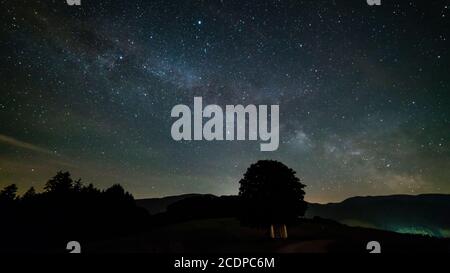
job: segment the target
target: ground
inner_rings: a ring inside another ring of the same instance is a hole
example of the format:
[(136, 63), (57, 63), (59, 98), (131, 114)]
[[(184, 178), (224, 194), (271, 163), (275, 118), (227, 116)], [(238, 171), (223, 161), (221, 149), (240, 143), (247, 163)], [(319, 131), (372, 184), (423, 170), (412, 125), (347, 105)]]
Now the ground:
[(220, 218), (218, 219), (209, 219), (195, 220), (161, 226), (138, 234), (117, 239), (85, 243), (83, 249), (87, 252), (133, 252), (156, 253), (300, 253), (335, 252), (368, 252), (365, 247), (369, 241), (379, 241), (383, 252), (421, 252), (450, 251), (450, 240), (418, 235), (409, 235), (367, 228), (360, 228), (350, 227), (325, 220), (305, 220), (299, 223), (288, 226), (289, 239), (270, 240), (267, 235), (267, 230), (242, 227), (236, 219), (230, 218)]

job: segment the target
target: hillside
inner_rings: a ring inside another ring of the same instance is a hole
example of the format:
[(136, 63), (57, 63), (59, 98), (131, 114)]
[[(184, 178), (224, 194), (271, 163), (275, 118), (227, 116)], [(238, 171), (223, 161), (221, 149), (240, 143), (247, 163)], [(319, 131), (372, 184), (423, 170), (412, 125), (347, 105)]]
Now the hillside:
[(332, 219), (351, 226), (358, 226), (369, 227), (405, 233), (409, 233), (429, 235), (440, 237), (450, 237), (450, 217), (447, 216), (450, 209), (450, 195), (438, 194), (424, 194), (415, 196), (409, 195), (374, 196), (360, 197), (354, 197), (347, 199), (340, 203), (318, 204), (310, 204), (306, 213), (306, 217), (310, 217), (319, 216), (323, 218)]
[(159, 198), (152, 198), (140, 199), (136, 200), (136, 204), (141, 207), (145, 208), (150, 214), (155, 214), (165, 212), (168, 206), (174, 203), (182, 200), (188, 198), (196, 196), (202, 196), (202, 194), (184, 194), (182, 195), (170, 196)]
[[(438, 194), (423, 194), (419, 195), (401, 195), (379, 196), (353, 197), (338, 203), (320, 204), (309, 203), (305, 217), (310, 218), (317, 216), (322, 218), (331, 219), (350, 226), (356, 226), (374, 228), (404, 233), (431, 235), (437, 237), (450, 237), (450, 217), (447, 216), (450, 209), (450, 195)], [(187, 195), (173, 196), (162, 198), (158, 198), (137, 200), (137, 204), (145, 208), (152, 214), (165, 212), (170, 205), (174, 207), (189, 208), (192, 210), (200, 209), (203, 213), (202, 217), (207, 217), (207, 211), (199, 208), (206, 208), (216, 207), (225, 216), (235, 213), (236, 206), (230, 205), (230, 198), (219, 197), (212, 195), (188, 194)], [(228, 214), (223, 212), (227, 209), (231, 210)], [(219, 202), (228, 202), (223, 205)], [(187, 202), (190, 200), (196, 201), (194, 202)], [(193, 207), (191, 203), (195, 203)]]
[(380, 242), (383, 253), (396, 252), (407, 252), (411, 253), (424, 252), (448, 252), (450, 248), (450, 240), (433, 238), (420, 235), (409, 235), (366, 228), (349, 227), (332, 221), (319, 219), (303, 220), (288, 226), (289, 238), (284, 240), (274, 240), (267, 237), (267, 230), (242, 227), (236, 219), (230, 218), (217, 218), (193, 220), (160, 226), (134, 236), (125, 237), (120, 239), (109, 240), (87, 243), (84, 248), (85, 252), (131, 252), (154, 253), (284, 253), (307, 253), (346, 252), (367, 253), (367, 243), (374, 240)]

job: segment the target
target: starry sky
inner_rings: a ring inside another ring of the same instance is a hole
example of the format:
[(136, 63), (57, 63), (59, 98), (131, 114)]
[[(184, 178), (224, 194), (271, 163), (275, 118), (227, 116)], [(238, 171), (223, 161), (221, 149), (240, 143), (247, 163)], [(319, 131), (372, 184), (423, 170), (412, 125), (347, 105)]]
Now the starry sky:
[[(22, 192), (32, 186), (41, 191), (45, 181), (59, 170), (67, 170), (87, 183), (93, 183), (101, 189), (119, 182), (137, 198), (154, 197), (186, 193), (237, 194), (239, 179), (251, 163), (261, 159), (277, 159), (294, 169), (307, 186), (305, 199), (314, 202), (338, 201), (354, 195), (369, 195), (435, 193), (450, 193), (450, 57), (449, 53), (450, 17), (448, 1), (406, 1), (382, 0), (381, 7), (368, 6), (365, 0), (347, 0), (311, 1), (293, 0), (205, 1), (83, 0), (80, 7), (69, 6), (62, 0), (1, 0), (0, 51), (0, 187), (16, 182)], [(193, 105), (193, 96), (202, 96), (204, 104), (280, 105), (280, 146), (276, 152), (260, 152), (260, 141), (174, 141), (169, 131), (175, 119), (170, 116), (171, 108), (177, 104)]]

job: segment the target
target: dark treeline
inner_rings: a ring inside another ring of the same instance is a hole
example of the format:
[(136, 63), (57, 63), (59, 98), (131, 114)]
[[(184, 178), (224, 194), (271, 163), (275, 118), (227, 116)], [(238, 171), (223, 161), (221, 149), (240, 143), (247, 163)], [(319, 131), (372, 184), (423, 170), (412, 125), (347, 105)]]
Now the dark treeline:
[(133, 196), (120, 185), (116, 184), (105, 190), (98, 189), (91, 184), (84, 186), (80, 179), (74, 181), (69, 172), (59, 172), (45, 184), (44, 191), (38, 194), (33, 187), (21, 196), (17, 195), (17, 186), (13, 184), (0, 191), (0, 251), (46, 251), (65, 250), (64, 245), (69, 241), (93, 241), (137, 234), (157, 226), (195, 219), (225, 217), (237, 217), (243, 225), (268, 228), (272, 223), (288, 223), (303, 215), (307, 205), (303, 199), (304, 194), (303, 186), (293, 170), (278, 161), (262, 160), (250, 166), (241, 182), (239, 196), (223, 196), (203, 195), (184, 199), (170, 205), (165, 213), (151, 215), (143, 208), (137, 206)]
[(184, 199), (169, 206), (167, 212), (151, 215), (143, 208), (137, 206), (132, 195), (124, 190), (123, 186), (116, 184), (104, 190), (97, 189), (93, 184), (84, 185), (80, 179), (74, 180), (69, 172), (59, 172), (45, 184), (43, 192), (38, 192), (32, 187), (21, 196), (17, 195), (18, 189), (15, 184), (7, 186), (0, 192), (0, 252), (5, 251), (28, 251), (32, 252), (51, 251), (65, 251), (65, 244), (70, 241), (94, 241), (132, 235), (158, 226), (197, 219), (227, 217), (234, 217), (238, 215), (241, 203), (238, 196), (223, 196), (203, 195)]
[(99, 240), (110, 237), (115, 237), (136, 232), (145, 227), (148, 222), (148, 214), (144, 209), (136, 207), (134, 197), (124, 190), (122, 186), (117, 184), (105, 190), (99, 190), (91, 184), (84, 186), (80, 180), (73, 180), (69, 172), (59, 172), (47, 182), (42, 193), (37, 193), (33, 187), (21, 196), (16, 195), (18, 189), (15, 184), (5, 187), (0, 193), (0, 251), (5, 250), (53, 251), (55, 249), (64, 250), (64, 244), (71, 240), (81, 241), (86, 240)]

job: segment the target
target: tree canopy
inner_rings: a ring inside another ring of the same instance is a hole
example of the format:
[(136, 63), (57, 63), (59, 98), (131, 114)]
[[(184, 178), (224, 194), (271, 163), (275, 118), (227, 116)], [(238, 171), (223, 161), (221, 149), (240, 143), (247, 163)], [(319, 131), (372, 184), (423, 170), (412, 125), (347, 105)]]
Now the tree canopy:
[[(133, 196), (120, 185), (116, 184), (104, 190), (100, 190), (92, 184), (86, 186), (82, 184), (81, 179), (72, 179), (70, 172), (60, 171), (45, 184), (43, 192), (37, 192), (32, 186), (21, 196), (17, 195), (17, 187), (14, 183), (0, 191), (0, 218), (2, 222), (0, 233), (9, 235), (0, 238), (0, 252), (4, 249), (21, 246), (25, 249), (34, 247), (50, 249), (55, 248), (74, 238), (81, 240), (92, 238), (107, 238), (137, 231), (145, 227), (148, 221), (148, 213), (143, 209), (137, 207)], [(31, 227), (33, 232), (29, 232)]]
[(243, 208), (240, 216), (241, 220), (244, 224), (257, 225), (268, 225), (276, 223), (286, 223), (296, 219), (300, 216), (304, 215), (306, 208), (306, 203), (304, 199), (305, 192), (304, 191), (305, 186), (296, 175), (296, 172), (282, 163), (274, 160), (260, 160), (249, 167), (241, 180), (239, 181), (240, 185), (239, 194)]

